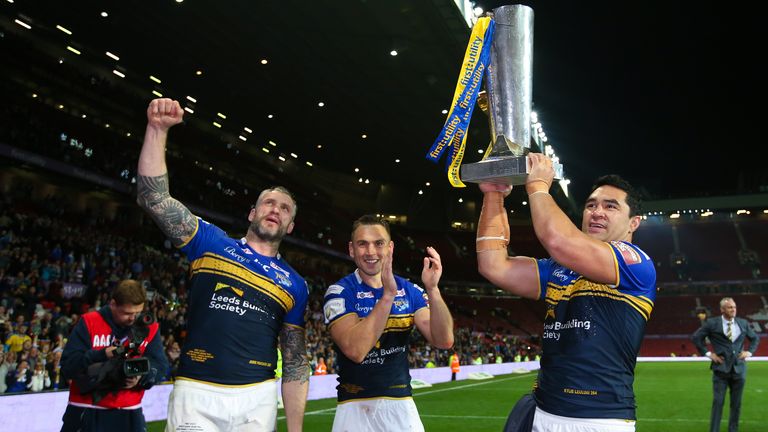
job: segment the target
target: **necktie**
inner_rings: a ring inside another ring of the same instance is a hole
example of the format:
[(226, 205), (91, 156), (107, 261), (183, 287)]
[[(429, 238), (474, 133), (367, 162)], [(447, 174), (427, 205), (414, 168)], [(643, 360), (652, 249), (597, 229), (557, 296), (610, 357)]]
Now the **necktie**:
[(732, 341), (732, 323), (730, 320), (728, 323), (727, 321), (727, 326), (726, 335), (728, 339)]

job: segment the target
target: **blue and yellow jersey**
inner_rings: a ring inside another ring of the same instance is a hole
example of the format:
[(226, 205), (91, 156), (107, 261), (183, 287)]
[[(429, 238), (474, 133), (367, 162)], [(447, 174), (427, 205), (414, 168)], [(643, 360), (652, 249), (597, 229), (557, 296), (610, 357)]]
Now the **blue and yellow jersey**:
[[(403, 398), (412, 396), (408, 361), (409, 337), (414, 325), (414, 316), (417, 311), (428, 306), (426, 293), (418, 286), (400, 277), (395, 276), (398, 289), (384, 332), (375, 345), (360, 364), (353, 362), (334, 344), (337, 355), (339, 369), (338, 402), (370, 398)], [(383, 289), (370, 287), (363, 283), (356, 271), (327, 288), (324, 306), (325, 321), (329, 329), (338, 319), (354, 313), (360, 318), (367, 317), (383, 293)]]
[(182, 350), (178, 376), (183, 379), (189, 379), (224, 385), (241, 385), (257, 383), (274, 378), (277, 361), (277, 336), (283, 324), (304, 327), (304, 314), (307, 303), (308, 289), (306, 283), (280, 256), (272, 257), (262, 255), (253, 250), (244, 240), (231, 239), (219, 228), (198, 218), (197, 230), (192, 239), (180, 248), (190, 260), (190, 288), (188, 300), (187, 323), (188, 334)]
[(615, 284), (601, 284), (593, 282), (549, 259), (537, 260), (541, 291), (540, 298), (546, 302), (546, 313), (542, 336), (543, 356), (534, 395), (540, 408), (549, 413), (565, 417), (635, 419), (635, 402), (633, 389), (634, 369), (647, 321), (650, 317), (656, 295), (656, 272), (652, 260), (638, 247), (626, 242), (610, 242), (618, 275)]

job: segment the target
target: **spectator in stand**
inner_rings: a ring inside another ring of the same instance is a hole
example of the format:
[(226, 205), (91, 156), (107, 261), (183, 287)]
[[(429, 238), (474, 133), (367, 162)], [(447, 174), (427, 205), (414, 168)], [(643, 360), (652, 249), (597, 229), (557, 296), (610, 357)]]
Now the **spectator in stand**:
[(49, 389), (51, 386), (51, 381), (47, 371), (43, 368), (42, 362), (37, 362), (34, 368), (33, 372), (27, 385), (27, 390), (34, 392), (38, 392)]
[(15, 370), (15, 366), (11, 359), (13, 358), (13, 354), (10, 353), (0, 352), (0, 394), (5, 393), (8, 388), (7, 383), (7, 378), (9, 374)]
[(22, 359), (18, 364), (17, 368), (9, 374), (9, 377), (7, 393), (24, 392), (27, 388), (27, 384), (31, 381), (32, 372), (27, 361)]
[(168, 380), (174, 380), (177, 374), (180, 360), (180, 352), (181, 354), (180, 346), (178, 342), (173, 341), (166, 350), (166, 354), (169, 361), (170, 366), (169, 371), (167, 376)]
[(5, 342), (6, 347), (6, 351), (9, 351), (13, 353), (19, 353), (23, 350), (25, 342), (29, 342), (31, 344), (32, 339), (27, 333), (27, 326), (23, 325), (18, 326), (18, 331), (13, 332), (9, 338)]

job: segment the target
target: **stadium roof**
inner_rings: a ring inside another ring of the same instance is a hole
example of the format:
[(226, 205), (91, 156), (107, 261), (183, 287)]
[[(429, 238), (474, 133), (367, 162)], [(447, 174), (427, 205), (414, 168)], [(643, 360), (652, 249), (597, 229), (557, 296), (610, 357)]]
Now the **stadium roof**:
[[(1, 6), (2, 45), (13, 44), (46, 56), (46, 71), (14, 70), (17, 83), (54, 92), (59, 59), (124, 89), (133, 96), (119, 101), (98, 101), (70, 94), (61, 97), (82, 99), (72, 104), (88, 104), (139, 139), (144, 125), (144, 106), (157, 94), (178, 99), (191, 110), (187, 123), (200, 131), (200, 140), (184, 143), (203, 155), (210, 146), (230, 146), (241, 151), (226, 164), (265, 163), (263, 147), (272, 148), (271, 163), (296, 163), (307, 169), (326, 169), (376, 184), (391, 183), (417, 188), (449, 188), (442, 169), (423, 158), (444, 122), (470, 28), (453, 0), (265, 1), (234, 0), (223, 2), (186, 1), (120, 2), (112, 1), (42, 2), (7, 0)], [(607, 2), (529, 1), (535, 12), (534, 106), (580, 200), (594, 176), (614, 171), (626, 176), (655, 199), (768, 192), (768, 174), (753, 153), (763, 141), (751, 102), (766, 90), (747, 52), (758, 53), (757, 15), (727, 10), (711, 1), (692, 5), (657, 1), (643, 4)], [(485, 116), (476, 112), (471, 128), (466, 161), (478, 160), (489, 139)], [(477, 5), (488, 10), (503, 3), (478, 0)], [(449, 192), (454, 196), (477, 194), (474, 188)]]

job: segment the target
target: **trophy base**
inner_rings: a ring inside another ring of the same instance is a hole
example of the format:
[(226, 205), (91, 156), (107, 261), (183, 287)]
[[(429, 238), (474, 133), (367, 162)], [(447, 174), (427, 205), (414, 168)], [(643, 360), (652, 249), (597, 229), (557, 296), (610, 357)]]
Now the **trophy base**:
[[(476, 163), (464, 164), (461, 167), (461, 180), (465, 182), (474, 183), (479, 183), (483, 182), (512, 185), (525, 185), (528, 174), (528, 167), (527, 156), (509, 156), (505, 157), (489, 158)], [(555, 175), (555, 179), (562, 179), (562, 165), (558, 163), (554, 163)]]

